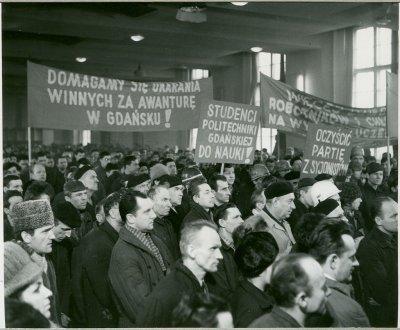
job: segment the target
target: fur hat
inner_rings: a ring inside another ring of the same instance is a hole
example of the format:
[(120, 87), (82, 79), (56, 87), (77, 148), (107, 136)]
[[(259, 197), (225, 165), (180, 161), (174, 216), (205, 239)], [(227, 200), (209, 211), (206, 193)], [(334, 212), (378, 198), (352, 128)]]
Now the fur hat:
[(127, 187), (128, 188), (132, 188), (146, 181), (150, 180), (150, 176), (147, 174), (142, 174), (138, 175), (130, 175), (128, 180)]
[(9, 241), (4, 243), (4, 294), (6, 298), (21, 288), (39, 279), (42, 273), (42, 269), (33, 261), (25, 250), (15, 242)]
[(315, 206), (313, 212), (316, 213), (320, 213), (326, 215), (327, 215), (337, 208), (339, 205), (339, 204), (336, 200), (330, 199), (329, 198), (317, 204), (317, 206)]
[(151, 180), (153, 180), (157, 179), (165, 174), (170, 175), (170, 171), (169, 168), (162, 164), (158, 163), (156, 164), (150, 168), (150, 176)]
[(322, 201), (323, 201), (331, 197), (336, 194), (340, 193), (340, 191), (335, 184), (328, 180), (322, 180), (324, 181), (319, 181), (317, 182), (311, 187), (310, 191), (310, 195), (313, 202), (314, 207), (315, 206)]
[(15, 233), (26, 230), (33, 230), (45, 226), (54, 225), (54, 216), (49, 201), (44, 199), (38, 200), (31, 200), (22, 202), (14, 205), (10, 213), (10, 220), (14, 229)]
[(294, 192), (293, 186), (291, 183), (283, 181), (280, 181), (272, 183), (265, 189), (265, 196), (267, 200), (274, 199), (272, 198), (283, 196)]
[(55, 205), (54, 210), (54, 214), (55, 218), (63, 223), (73, 229), (78, 227), (82, 224), (79, 212), (70, 202), (63, 202)]
[(384, 168), (383, 167), (381, 164), (374, 162), (367, 165), (366, 170), (368, 174), (372, 174), (377, 172), (379, 171), (383, 171)]

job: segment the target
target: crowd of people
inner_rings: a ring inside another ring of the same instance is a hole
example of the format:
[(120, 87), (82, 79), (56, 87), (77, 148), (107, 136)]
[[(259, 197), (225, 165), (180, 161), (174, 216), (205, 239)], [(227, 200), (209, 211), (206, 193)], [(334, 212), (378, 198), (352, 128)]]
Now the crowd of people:
[(166, 147), (161, 150), (107, 150), (92, 146), (53, 146), (49, 147), (35, 146), (30, 163), (25, 152), (7, 145), (3, 154), (4, 266), (6, 327), (219, 327), (397, 327), (397, 187), (397, 160), (386, 153), (379, 162), (359, 147), (353, 147), (348, 170), (334, 177), (326, 173), (301, 178), (302, 154), (292, 148), (279, 160), (265, 151), (256, 151), (252, 165), (215, 164), (195, 164), (193, 150), (172, 150)]

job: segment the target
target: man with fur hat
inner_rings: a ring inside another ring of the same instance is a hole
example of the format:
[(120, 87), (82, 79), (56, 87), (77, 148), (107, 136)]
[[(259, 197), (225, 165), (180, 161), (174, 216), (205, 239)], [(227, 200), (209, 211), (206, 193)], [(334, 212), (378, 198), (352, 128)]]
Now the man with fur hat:
[(45, 286), (53, 292), (51, 300), (51, 313), (53, 322), (57, 324), (61, 324), (61, 314), (57, 289), (56, 276), (53, 264), (49, 257), (52, 250), (52, 241), (55, 237), (53, 232), (54, 226), (54, 216), (50, 204), (47, 200), (32, 200), (18, 203), (10, 210), (10, 220), (14, 230), (15, 242), (19, 244), (30, 255), (31, 259), (41, 267), (43, 271), (43, 281)]
[(371, 207), (374, 203), (377, 198), (387, 196), (389, 195), (389, 191), (382, 185), (383, 177), (383, 166), (378, 163), (374, 162), (367, 165), (366, 169), (367, 175), (367, 182), (361, 187), (362, 197), (362, 202), (360, 206), (360, 211), (364, 219), (365, 223), (365, 229), (367, 233), (373, 228), (374, 224), (374, 220), (371, 215)]
[(268, 186), (265, 190), (266, 204), (263, 210), (259, 214), (262, 216), (268, 227), (268, 231), (272, 234), (277, 242), (279, 249), (279, 253), (283, 253), (287, 254), (290, 252), (291, 248), (295, 242), (290, 226), (287, 220), (292, 212), (296, 207), (294, 203), (294, 193), (293, 186), (287, 182), (274, 182)]

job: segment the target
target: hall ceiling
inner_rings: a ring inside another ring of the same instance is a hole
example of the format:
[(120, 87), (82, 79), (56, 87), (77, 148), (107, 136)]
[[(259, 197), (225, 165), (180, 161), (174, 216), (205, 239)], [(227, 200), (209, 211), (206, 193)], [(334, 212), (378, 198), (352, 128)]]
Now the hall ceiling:
[[(181, 68), (211, 68), (232, 65), (229, 55), (249, 51), (250, 47), (257, 46), (273, 52), (287, 52), (320, 48), (318, 34), (348, 27), (368, 25), (387, 15), (389, 3), (277, 3), (267, 2), (251, 3), (241, 7), (235, 6), (228, 2), (199, 3), (206, 8), (207, 22), (197, 24), (178, 21), (175, 17), (180, 4), (176, 3), (70, 3), (2, 3), (3, 82), (11, 81), (23, 85), (26, 77), (26, 61), (30, 60), (34, 62), (85, 73), (129, 79), (134, 79), (135, 71), (140, 64), (147, 74), (165, 72), (166, 76), (173, 70)], [(142, 41), (136, 44), (130, 40), (131, 34), (142, 34), (146, 38)], [(87, 62), (82, 64), (75, 61), (78, 56), (87, 57)]]

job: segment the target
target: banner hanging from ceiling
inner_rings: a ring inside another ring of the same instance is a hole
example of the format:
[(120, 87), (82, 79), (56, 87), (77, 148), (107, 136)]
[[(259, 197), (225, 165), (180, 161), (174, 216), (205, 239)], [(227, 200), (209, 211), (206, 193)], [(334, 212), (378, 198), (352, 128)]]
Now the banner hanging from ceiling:
[(301, 135), (305, 138), (310, 124), (322, 124), (351, 129), (353, 132), (353, 144), (368, 147), (377, 147), (386, 145), (386, 107), (368, 108), (354, 108), (336, 104), (300, 91), (288, 85), (261, 74), (261, 93), (262, 123), (263, 127), (274, 128), (282, 131), (294, 133)]
[(119, 79), (107, 78), (67, 71), (28, 62), (27, 76), (28, 86), (28, 125), (37, 128), (66, 129), (82, 129), (108, 131), (145, 131), (184, 130), (197, 127), (202, 102), (213, 98), (212, 89), (212, 78), (181, 82), (136, 82)]

